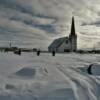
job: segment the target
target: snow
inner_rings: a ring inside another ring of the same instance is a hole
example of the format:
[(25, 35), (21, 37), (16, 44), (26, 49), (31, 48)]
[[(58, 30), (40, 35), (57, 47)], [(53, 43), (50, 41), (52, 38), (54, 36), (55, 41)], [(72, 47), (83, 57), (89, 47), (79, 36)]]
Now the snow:
[[(73, 54), (58, 54), (54, 57), (50, 54), (46, 54), (42, 53), (40, 56), (36, 56), (36, 54), (34, 53), (22, 53), (22, 56), (15, 55), (12, 53), (0, 53), (0, 100), (100, 100), (100, 68), (99, 70), (100, 55), (95, 55), (90, 54), (90, 55), (85, 54), (83, 55), (77, 54), (71, 53)], [(92, 68), (95, 68), (93, 69), (92, 70), (93, 74), (89, 75), (87, 71), (88, 66), (93, 63), (97, 66)]]
[(93, 64), (92, 69), (91, 67), (92, 73), (92, 74), (96, 76), (100, 76), (100, 62), (99, 64), (97, 63), (98, 64)]
[(22, 68), (22, 69), (16, 72), (15, 74), (19, 76), (28, 77), (36, 76), (35, 75), (35, 69), (31, 68)]

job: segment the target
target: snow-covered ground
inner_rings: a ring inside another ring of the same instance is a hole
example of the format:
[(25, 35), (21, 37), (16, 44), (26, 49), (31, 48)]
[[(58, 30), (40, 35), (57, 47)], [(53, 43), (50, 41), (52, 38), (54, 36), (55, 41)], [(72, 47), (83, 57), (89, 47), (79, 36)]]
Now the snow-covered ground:
[[(35, 53), (25, 53), (21, 56), (15, 55), (12, 53), (0, 53), (0, 100), (100, 100), (100, 71), (99, 66), (93, 67), (92, 71), (93, 75), (89, 75), (87, 72), (87, 68), (89, 64), (95, 63), (99, 63), (100, 59), (100, 55), (90, 55), (68, 54), (57, 54), (56, 57), (52, 57), (51, 54), (42, 54), (38, 58)], [(60, 37), (69, 36), (72, 16), (76, 16), (75, 17), (76, 32), (78, 36), (78, 49), (91, 49), (89, 48), (96, 49), (100, 49), (100, 0), (0, 0), (0, 46), (8, 47), (11, 42), (13, 47), (14, 46), (29, 48), (33, 48), (44, 49), (48, 47), (52, 42), (55, 39)]]
[(40, 54), (42, 55), (38, 57), (35, 53), (23, 53), (22, 56), (15, 55), (12, 53), (0, 53), (0, 100), (100, 100), (100, 77), (99, 75), (95, 73), (95, 75), (89, 75), (86, 70), (89, 64), (94, 63), (99, 63), (100, 61), (100, 55), (90, 55), (70, 54), (58, 54), (54, 57), (51, 56), (51, 54)]

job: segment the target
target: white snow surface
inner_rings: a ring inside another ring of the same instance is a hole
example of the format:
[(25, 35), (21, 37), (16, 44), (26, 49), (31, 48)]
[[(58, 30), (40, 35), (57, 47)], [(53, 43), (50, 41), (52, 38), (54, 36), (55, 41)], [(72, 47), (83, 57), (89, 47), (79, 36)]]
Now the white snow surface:
[(42, 54), (38, 57), (35, 53), (22, 53), (22, 56), (15, 55), (12, 53), (0, 53), (0, 100), (100, 100), (100, 74), (96, 75), (89, 75), (86, 70), (89, 64), (94, 63), (99, 63), (100, 61), (100, 55), (83, 55), (77, 54), (71, 53), (73, 54), (58, 54), (54, 57), (50, 55), (52, 54)]
[(93, 64), (92, 68), (91, 69), (92, 74), (96, 76), (99, 76), (100, 74), (100, 63), (96, 64)]

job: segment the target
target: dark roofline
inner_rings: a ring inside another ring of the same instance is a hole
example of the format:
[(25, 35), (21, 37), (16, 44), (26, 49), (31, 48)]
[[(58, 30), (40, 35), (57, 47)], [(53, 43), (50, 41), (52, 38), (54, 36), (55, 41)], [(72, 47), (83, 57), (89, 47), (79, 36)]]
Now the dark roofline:
[(68, 41), (68, 37), (66, 37), (62, 42), (62, 43), (60, 43), (57, 47), (57, 48), (61, 46), (64, 41), (67, 39)]
[[(66, 40), (70, 39), (67, 37), (61, 37), (65, 39), (60, 43), (60, 44), (56, 46), (56, 48), (60, 47), (65, 40), (68, 39)], [(59, 39), (55, 39), (48, 48), (53, 47), (51, 45), (53, 44), (55, 40), (58, 40), (62, 38), (57, 38)]]

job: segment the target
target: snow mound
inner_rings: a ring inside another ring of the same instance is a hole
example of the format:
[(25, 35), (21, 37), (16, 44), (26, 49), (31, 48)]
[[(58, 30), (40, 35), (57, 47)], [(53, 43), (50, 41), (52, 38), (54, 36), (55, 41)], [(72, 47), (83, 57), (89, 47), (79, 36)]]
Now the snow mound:
[(82, 72), (86, 74), (86, 73), (94, 76), (100, 76), (100, 64), (91, 64), (85, 67), (79, 67), (78, 69)]
[(91, 68), (91, 71), (93, 75), (100, 76), (100, 64), (93, 64)]
[(23, 68), (21, 69), (15, 73), (17, 76), (28, 77), (34, 77), (36, 73), (36, 69), (32, 68)]
[(64, 88), (66, 89), (57, 89), (50, 92), (45, 95), (41, 100), (76, 100), (72, 89)]
[(6, 84), (5, 87), (5, 89), (10, 90), (15, 89), (15, 86), (11, 84)]

